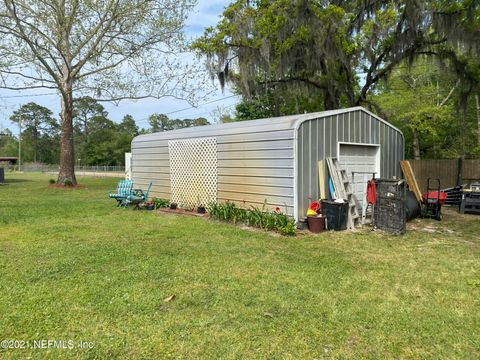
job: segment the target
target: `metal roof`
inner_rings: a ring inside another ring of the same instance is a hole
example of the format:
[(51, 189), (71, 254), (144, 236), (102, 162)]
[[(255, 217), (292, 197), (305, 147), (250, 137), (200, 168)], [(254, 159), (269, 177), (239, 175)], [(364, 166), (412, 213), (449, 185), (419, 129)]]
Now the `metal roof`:
[(7, 161), (14, 160), (18, 160), (18, 157), (10, 157), (6, 156), (8, 157), (0, 157), (0, 161)]
[(134, 138), (132, 142), (137, 142), (164, 139), (171, 138), (169, 139), (191, 137), (198, 137), (207, 136), (219, 132), (223, 134), (234, 134), (240, 129), (244, 132), (256, 132), (263, 129), (267, 129), (270, 127), (274, 130), (298, 129), (301, 123), (309, 120), (361, 110), (369, 114), (399, 132), (402, 132), (389, 123), (362, 107), (352, 107), (349, 108), (312, 113), (275, 117), (255, 120), (239, 121), (228, 123), (216, 124), (186, 128), (141, 135)]

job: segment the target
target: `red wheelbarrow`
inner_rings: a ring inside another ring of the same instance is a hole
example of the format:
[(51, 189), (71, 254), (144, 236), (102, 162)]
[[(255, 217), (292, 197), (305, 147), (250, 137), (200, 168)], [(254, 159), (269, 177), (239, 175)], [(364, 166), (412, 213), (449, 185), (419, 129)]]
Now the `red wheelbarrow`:
[[(422, 194), (422, 217), (433, 218), (440, 221), (442, 218), (441, 207), (445, 202), (447, 197), (446, 193), (440, 190), (440, 179), (432, 179), (428, 178), (427, 183), (427, 192)], [(431, 183), (435, 184), (435, 182), (438, 186), (434, 188), (431, 185)]]

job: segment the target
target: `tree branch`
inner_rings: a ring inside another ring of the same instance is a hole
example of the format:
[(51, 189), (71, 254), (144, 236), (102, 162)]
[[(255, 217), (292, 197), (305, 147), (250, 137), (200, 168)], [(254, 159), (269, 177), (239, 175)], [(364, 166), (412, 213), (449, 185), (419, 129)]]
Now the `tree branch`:
[(460, 80), (457, 80), (456, 84), (454, 85), (446, 97), (439, 105), (439, 107), (441, 107), (445, 105), (448, 101), (452, 95), (457, 86), (460, 84)]
[[(77, 49), (77, 50), (72, 53), (72, 57), (74, 58), (78, 55), (80, 55), (82, 49), (91, 41), (96, 34), (98, 36), (90, 48), (84, 56), (82, 60), (81, 58), (76, 64), (72, 66), (72, 76), (75, 77), (86, 63), (91, 59), (95, 52), (97, 52), (97, 48), (107, 32), (109, 31), (114, 20), (116, 19), (115, 12), (118, 8), (119, 0), (117, 0), (114, 2), (109, 3), (114, 6), (112, 10), (112, 14), (110, 18), (106, 23), (106, 24), (101, 32), (100, 30), (103, 20), (104, 22), (109, 12), (107, 10), (98, 25), (94, 28), (97, 29), (89, 35), (82, 43)], [(99, 34), (96, 33), (99, 32)]]
[(20, 91), (20, 90), (37, 89), (43, 88), (50, 89), (58, 89), (58, 87), (56, 86), (37, 85), (36, 85), (20, 87), (13, 87), (4, 85), (0, 85), (0, 88), (9, 90)]
[(6, 6), (11, 18), (13, 19), (16, 24), (19, 31), (20, 39), (26, 43), (31, 50), (34, 55), (40, 62), (43, 66), (47, 72), (55, 81), (60, 87), (60, 82), (58, 77), (45, 59), (41, 55), (35, 45), (31, 40), (26, 34), (20, 20), (17, 15), (15, 1), (13, 0), (3, 0)]
[(19, 76), (23, 77), (27, 79), (36, 81), (41, 82), (46, 82), (55, 84), (55, 82), (51, 80), (36, 77), (27, 75), (23, 73), (16, 71), (0, 69), (0, 73), (2, 73)]

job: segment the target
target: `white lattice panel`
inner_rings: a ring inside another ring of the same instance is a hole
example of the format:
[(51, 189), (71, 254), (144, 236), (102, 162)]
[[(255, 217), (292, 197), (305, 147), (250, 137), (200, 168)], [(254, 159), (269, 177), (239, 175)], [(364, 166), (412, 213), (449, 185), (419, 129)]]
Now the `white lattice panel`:
[(211, 201), (217, 201), (217, 145), (216, 138), (212, 137), (202, 138), (179, 140), (172, 140), (168, 142), (170, 170), (172, 202), (176, 203), (182, 207), (191, 207), (201, 205), (205, 206)]

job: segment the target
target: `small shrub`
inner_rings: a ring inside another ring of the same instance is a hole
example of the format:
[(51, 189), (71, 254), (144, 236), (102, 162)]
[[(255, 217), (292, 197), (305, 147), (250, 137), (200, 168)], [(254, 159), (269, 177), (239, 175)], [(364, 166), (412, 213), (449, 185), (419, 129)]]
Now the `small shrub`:
[(247, 218), (247, 224), (250, 226), (256, 227), (263, 228), (263, 215), (262, 211), (258, 208), (252, 206), (248, 213)]
[(281, 234), (285, 236), (294, 236), (296, 233), (296, 225), (292, 218), (290, 219), (288, 223), (285, 226), (281, 227), (278, 229)]
[(153, 198), (152, 201), (153, 206), (155, 210), (161, 208), (168, 208), (170, 205), (170, 201), (165, 199), (157, 198)]
[(284, 227), (286, 226), (291, 222), (291, 218), (284, 214), (280, 213), (275, 213), (276, 215), (276, 219), (277, 227)]
[(67, 187), (73, 187), (73, 182), (71, 180), (67, 179), (64, 181), (64, 186)]
[(49, 179), (49, 184), (54, 184), (57, 182), (53, 179)]
[(279, 212), (270, 212), (266, 211), (266, 203), (260, 208), (251, 206), (250, 210), (239, 208), (233, 203), (228, 201), (224, 203), (217, 203), (213, 202), (209, 204), (208, 208), (209, 216), (213, 219), (237, 224), (238, 223), (244, 223), (249, 226), (255, 227), (270, 231), (277, 231), (284, 235), (295, 235), (296, 231), (295, 221), (288, 216)]
[(218, 208), (219, 204), (215, 202), (210, 202), (207, 207), (207, 211), (208, 211), (210, 217), (214, 219), (219, 219), (219, 210)]
[(238, 209), (235, 204), (228, 201), (222, 204), (213, 202), (209, 204), (208, 209), (209, 214), (212, 218), (223, 221), (230, 222), (236, 222), (238, 213)]
[(238, 208), (237, 207), (234, 213), (233, 222), (234, 224), (239, 223), (245, 223), (248, 215), (248, 211), (244, 209)]

